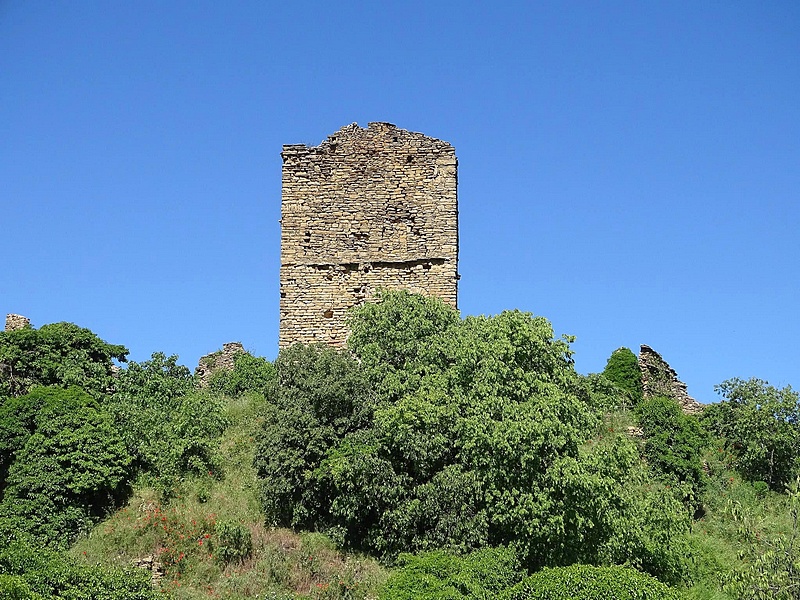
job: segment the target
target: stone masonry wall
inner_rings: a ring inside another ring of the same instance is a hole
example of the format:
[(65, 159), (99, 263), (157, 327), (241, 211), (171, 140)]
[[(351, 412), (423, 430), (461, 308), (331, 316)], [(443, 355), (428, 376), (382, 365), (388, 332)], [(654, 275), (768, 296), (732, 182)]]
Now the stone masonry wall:
[(283, 146), (279, 347), (298, 343), (322, 342), (341, 347), (347, 339), (346, 314), (349, 309), (372, 298), (379, 288), (398, 289), (438, 296), (455, 307), (457, 303), (458, 214), (457, 209), (457, 161), (454, 148), (446, 142), (400, 129), (390, 123), (370, 123), (365, 130), (354, 123), (339, 130), (318, 146), (292, 145)]
[(200, 358), (194, 374), (199, 377), (201, 387), (206, 387), (209, 383), (210, 378), (213, 373), (220, 369), (229, 371), (234, 369), (236, 356), (240, 354), (246, 353), (246, 351), (240, 342), (230, 342), (224, 344), (222, 350), (205, 355)]
[(7, 332), (16, 330), (24, 328), (30, 325), (30, 320), (22, 315), (14, 314), (7, 314), (5, 325), (5, 331)]
[(641, 344), (638, 359), (641, 372), (644, 398), (648, 399), (657, 396), (664, 396), (672, 398), (679, 404), (685, 413), (696, 414), (703, 410), (703, 405), (688, 395), (686, 384), (680, 381), (675, 370), (662, 358), (660, 354), (647, 345)]

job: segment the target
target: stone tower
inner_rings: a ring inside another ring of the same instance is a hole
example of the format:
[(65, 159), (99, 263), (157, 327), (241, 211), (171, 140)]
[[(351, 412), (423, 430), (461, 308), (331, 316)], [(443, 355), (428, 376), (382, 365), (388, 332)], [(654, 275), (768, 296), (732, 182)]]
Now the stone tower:
[(370, 123), (365, 130), (354, 123), (339, 130), (318, 146), (290, 145), (283, 146), (279, 348), (296, 343), (322, 342), (341, 347), (347, 339), (346, 314), (349, 309), (371, 298), (379, 288), (398, 289), (440, 297), (455, 308), (457, 301), (458, 214), (457, 207), (457, 161), (454, 149), (449, 143), (397, 128), (390, 123)]

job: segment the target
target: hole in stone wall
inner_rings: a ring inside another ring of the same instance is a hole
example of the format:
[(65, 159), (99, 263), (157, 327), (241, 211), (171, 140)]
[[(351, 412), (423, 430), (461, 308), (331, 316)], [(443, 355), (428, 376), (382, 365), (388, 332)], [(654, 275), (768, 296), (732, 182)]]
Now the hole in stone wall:
[(333, 316), (333, 310), (331, 309), (327, 309), (323, 314), (324, 317), (327, 318), (332, 318)]
[(407, 164), (408, 163), (412, 163), (414, 160), (414, 159), (413, 155), (408, 155), (406, 159)]

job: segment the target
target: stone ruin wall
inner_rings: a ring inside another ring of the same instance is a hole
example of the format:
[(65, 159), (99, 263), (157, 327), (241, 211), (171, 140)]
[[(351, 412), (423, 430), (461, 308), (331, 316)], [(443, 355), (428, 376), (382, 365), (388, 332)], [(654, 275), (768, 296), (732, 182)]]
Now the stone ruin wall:
[(658, 396), (664, 396), (674, 399), (681, 407), (686, 414), (697, 414), (703, 410), (703, 405), (688, 394), (686, 384), (680, 381), (675, 370), (662, 358), (660, 354), (647, 345), (641, 344), (638, 361), (642, 376), (643, 396), (647, 399)]
[(235, 366), (235, 360), (238, 355), (246, 353), (246, 351), (240, 342), (230, 342), (224, 344), (222, 350), (205, 355), (200, 358), (198, 365), (195, 370), (195, 374), (199, 379), (201, 387), (207, 387), (210, 381), (212, 374), (217, 370), (221, 369), (229, 371), (233, 370)]
[(30, 319), (18, 314), (7, 314), (5, 324), (5, 331), (8, 332), (24, 328), (30, 326)]
[(457, 161), (454, 149), (449, 143), (404, 130), (387, 123), (370, 123), (365, 130), (354, 123), (339, 130), (318, 146), (292, 145), (283, 146), (279, 348), (296, 343), (322, 342), (341, 347), (347, 339), (346, 315), (349, 309), (374, 297), (378, 288), (397, 289), (439, 297), (456, 308), (457, 300), (458, 215), (457, 210)]

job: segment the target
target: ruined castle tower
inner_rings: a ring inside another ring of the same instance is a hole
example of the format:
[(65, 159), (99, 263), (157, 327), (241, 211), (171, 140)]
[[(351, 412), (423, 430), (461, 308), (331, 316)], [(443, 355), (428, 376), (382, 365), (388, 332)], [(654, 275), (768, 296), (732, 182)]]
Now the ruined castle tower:
[(374, 296), (378, 288), (399, 289), (439, 297), (455, 307), (457, 302), (458, 215), (457, 208), (457, 161), (454, 149), (449, 143), (397, 128), (390, 123), (370, 123), (365, 130), (354, 123), (339, 130), (318, 146), (290, 145), (283, 146), (279, 348), (296, 343), (322, 342), (341, 347), (347, 339), (346, 312)]

